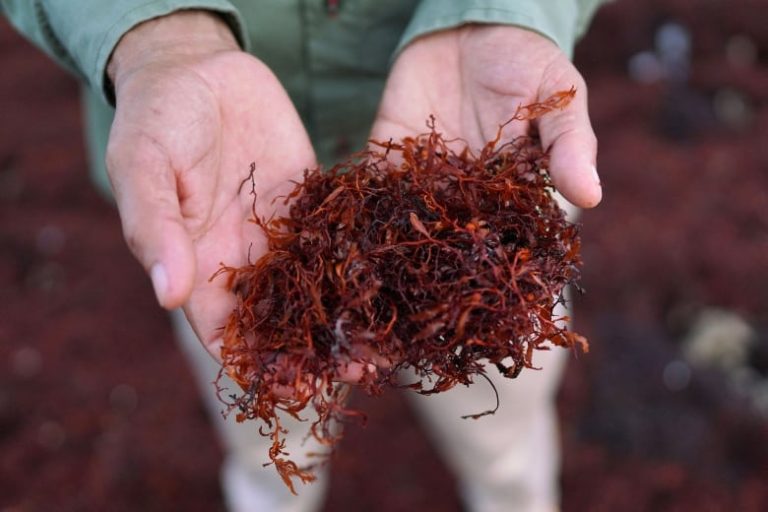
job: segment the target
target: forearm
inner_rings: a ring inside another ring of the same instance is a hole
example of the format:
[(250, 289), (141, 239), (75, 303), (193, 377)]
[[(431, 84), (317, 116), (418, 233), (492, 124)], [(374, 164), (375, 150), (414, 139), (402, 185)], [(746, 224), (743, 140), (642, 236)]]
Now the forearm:
[(555, 42), (566, 55), (571, 57), (576, 40), (583, 34), (596, 8), (607, 0), (422, 0), (403, 36), (399, 45), (399, 51), (414, 39), (430, 33), (453, 28), (472, 23), (513, 25), (536, 32)]
[(108, 63), (106, 71), (108, 79), (114, 84), (140, 66), (157, 62), (182, 59), (185, 57), (239, 49), (238, 43), (230, 28), (221, 17), (210, 11), (184, 10), (143, 22), (128, 31), (119, 41)]
[(146, 21), (187, 9), (202, 9), (216, 13), (224, 20), (242, 47), (247, 43), (244, 24), (238, 12), (228, 0), (159, 0), (151, 2), (138, 0), (0, 0), (3, 12), (18, 30), (63, 66), (79, 76), (95, 90), (100, 92), (105, 100), (110, 100), (106, 69), (109, 59), (118, 43), (129, 30)]

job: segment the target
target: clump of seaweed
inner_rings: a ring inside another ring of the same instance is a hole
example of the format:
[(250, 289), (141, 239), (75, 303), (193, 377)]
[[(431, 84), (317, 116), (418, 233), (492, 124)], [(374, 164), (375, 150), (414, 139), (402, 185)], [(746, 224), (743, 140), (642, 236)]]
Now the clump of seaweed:
[[(534, 350), (555, 346), (588, 348), (585, 339), (571, 331), (552, 313), (566, 286), (578, 280), (580, 261), (578, 228), (570, 224), (552, 196), (547, 155), (536, 136), (525, 136), (500, 144), (500, 134), (476, 154), (466, 148), (453, 150), (461, 141), (446, 141), (430, 119), (427, 133), (397, 141), (371, 141), (370, 148), (325, 172), (320, 169), (306, 170), (303, 181), (284, 199), (290, 206), (287, 217), (264, 219), (254, 213), (251, 220), (262, 229), (268, 239), (268, 253), (241, 268), (221, 267), (238, 304), (223, 329), (222, 368), (243, 390), (225, 400), (238, 421), (261, 419), (266, 425), (261, 434), (271, 437), (270, 460), (293, 492), (292, 477), (305, 482), (313, 480), (312, 468), (300, 468), (287, 457), (278, 411), (297, 417), (310, 405), (317, 414), (309, 433), (331, 448), (340, 438), (332, 425), (358, 413), (344, 407), (350, 386), (334, 382), (340, 370), (351, 362), (388, 364), (368, 365), (358, 386), (373, 396), (398, 383), (394, 375), (407, 367), (423, 379), (408, 386), (425, 395), (446, 391), (458, 384), (469, 385), (491, 365), (510, 379), (533, 365)], [(572, 89), (557, 94), (543, 102), (519, 108), (511, 121), (531, 119), (569, 103), (576, 91)], [(469, 416), (475, 418), (494, 411)]]

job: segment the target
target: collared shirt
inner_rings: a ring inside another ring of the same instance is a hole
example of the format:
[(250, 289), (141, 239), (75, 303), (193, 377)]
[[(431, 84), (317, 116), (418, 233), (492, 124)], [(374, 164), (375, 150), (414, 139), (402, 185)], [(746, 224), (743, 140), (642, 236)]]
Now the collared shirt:
[(86, 131), (94, 179), (107, 190), (104, 156), (112, 113), (106, 67), (112, 52), (122, 36), (134, 26), (146, 20), (184, 9), (206, 9), (220, 14), (232, 29), (242, 47), (257, 56), (271, 68), (288, 92), (312, 137), (319, 160), (327, 163), (363, 146), (375, 114), (389, 67), (398, 51), (415, 39), (429, 33), (472, 23), (509, 24), (535, 31), (551, 39), (570, 57), (577, 39), (584, 31), (595, 9), (603, 0), (228, 0), (0, 0), (0, 7), (16, 27), (63, 66), (80, 76), (90, 86), (84, 93)]

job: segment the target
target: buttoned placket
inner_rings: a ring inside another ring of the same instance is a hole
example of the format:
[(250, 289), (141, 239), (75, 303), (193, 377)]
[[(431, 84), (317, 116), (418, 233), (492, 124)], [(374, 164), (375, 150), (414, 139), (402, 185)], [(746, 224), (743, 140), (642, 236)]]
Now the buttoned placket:
[(325, 5), (327, 14), (331, 17), (335, 17), (338, 13), (341, 7), (341, 0), (325, 0)]

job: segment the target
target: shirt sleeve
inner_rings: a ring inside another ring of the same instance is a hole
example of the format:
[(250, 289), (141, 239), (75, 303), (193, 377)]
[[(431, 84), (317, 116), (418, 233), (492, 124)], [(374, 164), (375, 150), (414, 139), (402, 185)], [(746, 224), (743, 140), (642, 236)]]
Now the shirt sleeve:
[(414, 14), (400, 41), (396, 53), (416, 38), (437, 31), (453, 28), (470, 23), (503, 24), (514, 25), (534, 31), (552, 40), (571, 59), (575, 43), (585, 31), (597, 7), (607, 0), (422, 0)]
[(0, 8), (14, 27), (64, 67), (76, 74), (100, 94), (105, 101), (109, 101), (110, 94), (105, 73), (108, 61), (115, 47), (123, 35), (141, 22), (183, 9), (203, 9), (218, 13), (229, 25), (242, 47), (247, 47), (246, 29), (242, 18), (235, 7), (226, 0), (5, 0), (0, 0)]

